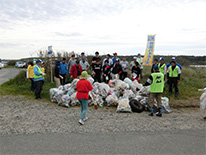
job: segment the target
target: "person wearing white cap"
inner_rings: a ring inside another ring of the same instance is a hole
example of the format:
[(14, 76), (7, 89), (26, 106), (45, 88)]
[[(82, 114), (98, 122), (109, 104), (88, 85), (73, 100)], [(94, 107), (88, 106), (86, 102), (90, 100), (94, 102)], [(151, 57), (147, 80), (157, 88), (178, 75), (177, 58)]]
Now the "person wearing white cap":
[(142, 79), (142, 75), (143, 65), (142, 67), (143, 62), (143, 58), (142, 58), (140, 53), (139, 52), (136, 60), (139, 64), (140, 69), (141, 71), (140, 76)]
[[(174, 61), (179, 68), (182, 69), (182, 66), (176, 62), (176, 57), (172, 57), (172, 61)], [(168, 63), (167, 66), (168, 69), (171, 65), (171, 63)]]
[(132, 68), (135, 64), (137, 57), (133, 57), (133, 61), (131, 61), (130, 66), (130, 70), (132, 70)]

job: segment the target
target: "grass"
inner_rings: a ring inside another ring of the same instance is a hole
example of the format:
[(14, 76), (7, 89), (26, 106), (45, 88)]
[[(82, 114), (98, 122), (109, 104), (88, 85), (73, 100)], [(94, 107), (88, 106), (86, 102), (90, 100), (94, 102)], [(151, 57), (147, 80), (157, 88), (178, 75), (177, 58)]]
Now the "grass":
[[(30, 80), (26, 80), (26, 71), (20, 71), (20, 73), (15, 77), (6, 82), (1, 85), (0, 86), (0, 94), (3, 95), (23, 95), (30, 98), (34, 98), (34, 94), (30, 93), (30, 84), (31, 84)], [(55, 87), (55, 83), (48, 82), (48, 80), (45, 81), (43, 88), (41, 95), (42, 93), (42, 98), (50, 100), (49, 99), (49, 89)]]
[[(167, 84), (166, 89), (162, 96), (166, 96), (170, 99), (170, 103), (172, 103), (172, 105), (177, 106), (181, 104), (181, 106), (199, 106), (199, 97), (201, 96), (202, 92), (198, 92), (198, 89), (204, 88), (206, 85), (206, 71), (205, 69), (197, 68), (191, 68), (183, 67), (181, 78), (179, 85), (179, 97), (175, 99), (174, 95), (170, 96), (168, 92), (168, 86)], [(21, 71), (16, 77), (8, 81), (1, 85), (0, 86), (0, 94), (3, 95), (25, 95), (25, 96), (30, 98), (34, 98), (34, 94), (30, 94), (30, 81), (25, 79), (25, 77), (26, 71)], [(48, 73), (43, 87), (42, 96), (44, 99), (49, 100), (49, 89), (55, 87), (55, 83), (51, 83), (50, 80), (49, 75)], [(140, 82), (142, 83), (146, 82), (147, 79), (150, 75), (150, 71), (151, 67), (144, 67), (143, 74), (143, 80), (142, 78)]]

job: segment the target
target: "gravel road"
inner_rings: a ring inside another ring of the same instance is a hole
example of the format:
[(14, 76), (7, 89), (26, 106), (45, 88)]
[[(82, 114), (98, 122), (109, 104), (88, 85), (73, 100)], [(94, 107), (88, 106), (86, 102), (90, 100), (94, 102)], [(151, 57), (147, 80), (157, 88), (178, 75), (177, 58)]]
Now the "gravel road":
[(0, 85), (9, 80), (10, 79), (14, 78), (20, 71), (20, 69), (12, 68), (2, 68), (0, 71)]
[(100, 108), (96, 110), (92, 107), (89, 108), (88, 113), (89, 120), (85, 124), (84, 126), (80, 126), (78, 122), (80, 115), (80, 107), (76, 107), (66, 108), (60, 107), (55, 104), (44, 101), (36, 101), (28, 99), (22, 96), (0, 96), (0, 135), (40, 133), (54, 133), (52, 132), (64, 133), (73, 132), (78, 133), (111, 132), (134, 131), (168, 131), (177, 130), (200, 129), (205, 129), (206, 122), (202, 119), (204, 115), (204, 111), (200, 111), (198, 108), (180, 109), (173, 109), (173, 112), (169, 114), (163, 114), (163, 118), (155, 117), (149, 117), (147, 112), (139, 113), (115, 113), (116, 108)]

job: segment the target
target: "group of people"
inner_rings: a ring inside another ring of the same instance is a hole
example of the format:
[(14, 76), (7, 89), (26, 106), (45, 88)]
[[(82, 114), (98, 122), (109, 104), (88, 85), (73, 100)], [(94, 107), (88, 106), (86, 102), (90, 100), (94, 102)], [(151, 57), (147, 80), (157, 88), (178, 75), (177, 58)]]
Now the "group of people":
[(66, 77), (69, 73), (71, 79), (79, 78), (79, 75), (80, 77), (82, 71), (88, 71), (90, 67), (91, 67), (92, 75), (95, 81), (100, 82), (104, 82), (109, 83), (107, 82), (111, 79), (115, 79), (116, 76), (122, 80), (128, 76), (127, 74), (129, 70), (131, 72), (132, 77), (131, 75), (132, 80), (136, 80), (139, 82), (140, 77), (142, 77), (142, 73), (143, 65), (142, 67), (143, 57), (142, 59), (140, 52), (137, 57), (133, 57), (133, 61), (129, 64), (125, 57), (124, 56), (120, 62), (120, 60), (117, 56), (117, 52), (113, 53), (113, 57), (112, 59), (110, 54), (106, 54), (106, 58), (104, 58), (102, 62), (98, 52), (95, 52), (95, 56), (92, 59), (91, 65), (89, 63), (86, 57), (84, 52), (82, 52), (81, 55), (78, 60), (76, 59), (74, 54), (72, 54), (70, 59), (67, 65), (65, 57), (64, 57), (61, 63), (58, 59), (56, 62), (55, 69), (55, 75), (56, 87), (59, 87), (60, 85), (64, 85), (66, 81)]
[(31, 86), (30, 90), (32, 94), (35, 90), (35, 98), (39, 100), (40, 98), (41, 100), (41, 92), (43, 87), (44, 81), (44, 76), (46, 75), (45, 72), (44, 64), (42, 60), (38, 59), (34, 64), (34, 62), (30, 62), (30, 63), (27, 69), (27, 75), (26, 73), (27, 80), (30, 80), (31, 82)]
[(155, 107), (154, 103), (154, 99), (156, 99), (157, 103), (157, 111), (156, 116), (161, 117), (162, 115), (162, 106), (161, 99), (164, 88), (166, 78), (167, 78), (167, 82), (169, 85), (169, 93), (172, 94), (172, 85), (174, 85), (175, 89), (175, 97), (178, 97), (178, 83), (180, 80), (181, 69), (182, 69), (181, 65), (176, 62), (176, 58), (174, 57), (172, 57), (172, 61), (166, 65), (164, 62), (164, 58), (162, 56), (159, 60), (157, 59), (154, 60), (154, 64), (152, 65), (151, 74), (147, 81), (143, 85), (143, 86), (147, 86), (150, 85), (150, 91), (149, 102), (150, 106), (152, 106), (149, 116), (153, 116), (156, 105)]

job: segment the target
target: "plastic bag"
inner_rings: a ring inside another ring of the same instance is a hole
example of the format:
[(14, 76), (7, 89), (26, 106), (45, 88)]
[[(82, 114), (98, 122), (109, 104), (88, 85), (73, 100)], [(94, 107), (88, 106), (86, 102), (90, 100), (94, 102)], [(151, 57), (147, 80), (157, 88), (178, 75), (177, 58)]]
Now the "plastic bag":
[(80, 105), (80, 104), (77, 98), (76, 99), (77, 92), (74, 93), (70, 96), (71, 100), (71, 101), (70, 105), (73, 106)]
[(143, 88), (143, 85), (137, 82), (139, 81), (135, 80), (133, 82), (134, 86), (140, 90)]
[(142, 87), (140, 91), (141, 94), (148, 95), (150, 92), (150, 86), (144, 86), (146, 87)]
[(58, 90), (64, 90), (64, 86), (60, 85), (58, 88)]
[(130, 105), (129, 104), (129, 99), (128, 98), (124, 98), (120, 100), (119, 99), (118, 106), (116, 112), (132, 112), (131, 109)]
[(112, 94), (112, 95), (107, 96), (105, 100), (108, 106), (115, 105), (119, 104), (118, 103), (118, 99), (116, 95)]
[(79, 79), (74, 79), (71, 84), (71, 88), (76, 89), (77, 81), (78, 83)]
[(133, 82), (133, 81), (128, 78), (126, 78), (125, 77), (124, 82), (128, 84), (130, 89), (134, 92), (132, 93), (136, 93), (136, 88)]
[(169, 99), (166, 97), (162, 97), (162, 103), (163, 109), (166, 113), (170, 113), (171, 111), (169, 104)]
[(61, 98), (65, 93), (65, 91), (63, 90), (58, 90), (54, 97), (54, 99), (58, 102), (60, 102)]
[(72, 88), (68, 88), (70, 89), (67, 89), (67, 95), (71, 95), (76, 91)]
[(58, 91), (58, 89), (56, 88), (51, 88), (50, 91), (50, 98), (51, 102), (57, 102), (57, 101), (54, 97), (55, 95)]
[(65, 84), (64, 86), (65, 91), (66, 90), (70, 89), (71, 85), (69, 82), (68, 84)]
[(109, 93), (110, 89), (109, 85), (108, 85), (104, 83), (100, 83), (99, 86), (100, 87), (98, 87), (100, 92), (99, 92), (101, 96), (106, 97)]
[(198, 90), (200, 91), (204, 91), (200, 98), (200, 109), (205, 110), (206, 110), (206, 88), (202, 89), (204, 90)]
[(135, 96), (135, 95), (132, 90), (127, 89), (129, 90), (124, 90), (123, 95), (124, 98), (128, 97), (129, 98), (134, 98)]
[(94, 83), (94, 79), (91, 77), (87, 78), (87, 79), (92, 85)]
[(93, 104), (96, 105), (100, 105), (98, 106), (103, 107), (104, 102), (101, 96), (100, 95), (96, 95), (96, 96), (97, 97), (93, 98)]
[(58, 104), (66, 107), (70, 107), (70, 105), (69, 105), (71, 101), (70, 96), (68, 95), (64, 95), (60, 98), (62, 99), (58, 102)]

